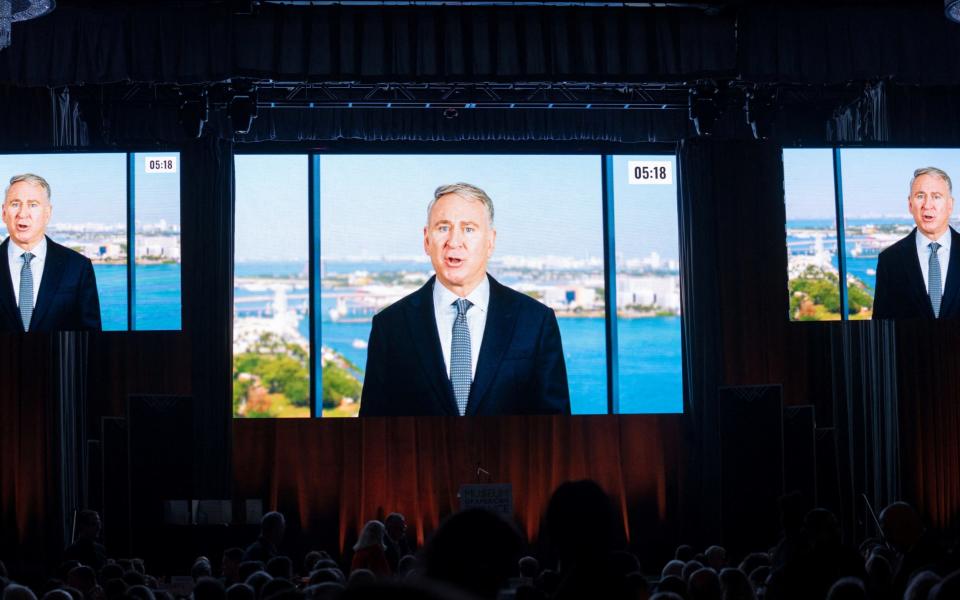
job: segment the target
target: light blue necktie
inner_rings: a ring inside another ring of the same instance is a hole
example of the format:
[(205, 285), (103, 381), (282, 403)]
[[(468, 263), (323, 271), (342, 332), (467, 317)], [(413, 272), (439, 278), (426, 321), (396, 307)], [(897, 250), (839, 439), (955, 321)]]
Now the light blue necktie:
[(939, 314), (942, 296), (941, 273), (941, 268), (937, 253), (941, 245), (936, 242), (932, 242), (928, 245), (930, 249), (929, 266), (928, 291), (935, 317), (939, 318)]
[(30, 262), (34, 257), (33, 253), (27, 252), (22, 255), (23, 263), (20, 275), (19, 296), (19, 307), (23, 324), (24, 332), (29, 331), (29, 328), (34, 306), (34, 297), (33, 292), (34, 288), (32, 271)]
[(457, 309), (457, 315), (453, 324), (451, 353), (450, 376), (458, 408), (459, 414), (464, 415), (467, 407), (472, 380), (471, 345), (470, 334), (466, 317), (466, 313), (473, 304), (464, 298), (460, 298), (453, 303)]

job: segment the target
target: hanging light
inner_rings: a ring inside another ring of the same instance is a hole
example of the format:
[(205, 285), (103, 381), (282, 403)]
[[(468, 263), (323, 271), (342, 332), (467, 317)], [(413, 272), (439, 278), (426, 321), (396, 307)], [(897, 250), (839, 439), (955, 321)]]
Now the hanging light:
[(55, 8), (55, 0), (0, 0), (0, 50), (9, 47), (11, 43), (11, 27), (13, 22), (24, 21), (39, 17), (49, 13)]

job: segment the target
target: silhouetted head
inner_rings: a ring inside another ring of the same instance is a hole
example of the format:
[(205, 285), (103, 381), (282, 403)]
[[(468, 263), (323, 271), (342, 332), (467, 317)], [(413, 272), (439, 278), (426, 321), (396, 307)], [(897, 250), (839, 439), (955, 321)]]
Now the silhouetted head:
[(245, 583), (235, 583), (226, 589), (226, 600), (256, 600), (256, 594), (253, 588)]
[(193, 600), (225, 600), (226, 592), (223, 583), (219, 580), (209, 576), (198, 579), (193, 591)]
[(682, 579), (683, 573), (683, 569), (685, 564), (682, 560), (676, 560), (671, 560), (666, 563), (661, 572), (661, 578), (669, 576), (675, 576)]
[(201, 556), (196, 559), (193, 564), (191, 570), (191, 575), (195, 582), (204, 577), (212, 577), (213, 573), (212, 566), (208, 558)]
[(929, 595), (929, 600), (955, 600), (960, 597), (960, 571), (955, 571), (944, 578), (931, 589)]
[(499, 590), (515, 572), (521, 553), (522, 541), (520, 536), (511, 525), (494, 513), (480, 509), (469, 509), (453, 515), (444, 521), (433, 534), (423, 551), (424, 574), (431, 579), (447, 583), (483, 598), (494, 598)]
[(704, 553), (707, 561), (705, 565), (718, 572), (726, 566), (727, 558), (727, 554), (725, 548), (717, 545), (709, 546)]
[(722, 600), (722, 592), (719, 578), (716, 572), (707, 566), (692, 573), (688, 581), (688, 596), (689, 600)]
[(941, 577), (932, 571), (922, 571), (915, 574), (910, 580), (903, 597), (903, 600), (929, 600), (931, 589), (941, 581)]
[(387, 535), (393, 540), (398, 541), (402, 539), (406, 533), (407, 527), (406, 519), (403, 514), (394, 512), (389, 514), (384, 521)]
[(745, 573), (741, 570), (736, 568), (726, 568), (720, 571), (719, 577), (724, 600), (756, 600), (756, 595), (753, 587)]
[(283, 578), (291, 581), (293, 577), (293, 564), (291, 558), (284, 556), (277, 556), (268, 560), (266, 567), (267, 573), (276, 578)]
[(86, 596), (90, 593), (97, 584), (96, 576), (94, 571), (90, 566), (82, 565), (72, 568), (67, 575), (66, 584), (77, 589)]
[(285, 519), (282, 513), (276, 511), (272, 511), (265, 514), (261, 520), (261, 536), (277, 547), (279, 546), (282, 541), (285, 531), (286, 524)]
[(239, 579), (244, 583), (252, 574), (259, 572), (265, 572), (266, 568), (265, 564), (261, 561), (244, 561), (239, 566), (238, 571)]
[(367, 569), (359, 568), (354, 570), (350, 573), (347, 584), (352, 587), (368, 585), (375, 583), (377, 579), (373, 571)]
[(831, 587), (827, 596), (827, 600), (867, 600), (866, 589), (862, 581), (855, 577), (843, 577), (835, 582)]
[(917, 544), (923, 535), (924, 529), (920, 516), (907, 502), (896, 502), (884, 508), (881, 513), (879, 519), (886, 540), (894, 546), (900, 552), (908, 552)]
[(37, 600), (35, 594), (27, 587), (14, 583), (10, 583), (4, 588), (2, 596), (3, 600)]
[(357, 541), (353, 547), (355, 551), (370, 547), (375, 547), (384, 548), (384, 538), (386, 534), (386, 528), (382, 522), (375, 520), (371, 520), (366, 523), (361, 531)]
[(696, 553), (693, 547), (686, 544), (682, 544), (676, 548), (674, 559), (685, 563), (686, 562), (693, 559)]
[(683, 598), (686, 597), (687, 591), (687, 585), (684, 579), (677, 576), (672, 575), (661, 578), (661, 579), (656, 588), (657, 592), (667, 592), (674, 593)]
[(244, 552), (242, 548), (237, 547), (233, 547), (224, 551), (221, 563), (221, 574), (228, 585), (240, 581), (241, 577), (239, 571)]
[(560, 560), (561, 573), (578, 562), (594, 563), (605, 560), (611, 551), (622, 547), (623, 531), (609, 498), (600, 486), (592, 480), (561, 483), (550, 499), (546, 513), (545, 523), (548, 542)]
[(539, 574), (539, 563), (535, 557), (529, 556), (525, 556), (520, 559), (518, 567), (520, 577), (523, 577), (531, 579), (535, 579)]
[(77, 513), (76, 524), (76, 534), (78, 539), (94, 540), (98, 537), (102, 527), (102, 523), (99, 514), (93, 510), (82, 510)]

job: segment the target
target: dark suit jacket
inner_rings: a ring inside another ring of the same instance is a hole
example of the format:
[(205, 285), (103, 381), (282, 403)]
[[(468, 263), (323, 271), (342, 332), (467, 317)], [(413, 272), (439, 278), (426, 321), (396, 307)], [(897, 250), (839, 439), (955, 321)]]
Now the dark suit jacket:
[[(506, 287), (490, 277), (490, 297), (484, 334), (465, 415), (550, 414), (570, 414), (570, 407), (566, 371), (558, 324), (554, 312), (536, 300)], [(445, 366), (438, 334), (433, 299), (434, 276), (420, 289), (388, 307), (375, 316), (370, 336), (360, 412), (360, 416), (458, 415), (454, 392)]]
[[(916, 236), (920, 235), (915, 227), (911, 233), (880, 253), (878, 260), (874, 300), (873, 319), (935, 318), (922, 273), (916, 246)], [(941, 300), (940, 319), (960, 317), (960, 238), (960, 234), (951, 227), (951, 246), (949, 266)]]
[[(29, 327), (29, 332), (76, 331), (102, 330), (99, 300), (93, 267), (90, 260), (76, 252), (58, 244), (47, 238), (47, 253), (38, 295)], [(7, 254), (10, 241), (8, 237), (0, 246), (0, 331), (24, 332), (19, 309), (16, 302)]]

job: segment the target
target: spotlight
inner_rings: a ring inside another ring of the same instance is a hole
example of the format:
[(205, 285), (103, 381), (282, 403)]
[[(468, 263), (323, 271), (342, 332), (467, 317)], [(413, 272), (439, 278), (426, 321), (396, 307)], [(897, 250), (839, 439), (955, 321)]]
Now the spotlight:
[(450, 120), (457, 118), (459, 115), (459, 111), (453, 107), (449, 107), (443, 110), (443, 118)]
[(200, 93), (199, 98), (186, 100), (182, 103), (179, 109), (179, 122), (183, 129), (184, 134), (189, 138), (197, 138), (201, 137), (205, 125), (208, 119), (209, 113), (208, 99), (206, 89)]
[(775, 89), (755, 88), (747, 91), (744, 109), (747, 122), (750, 126), (755, 139), (769, 139), (772, 134), (773, 123), (777, 107), (777, 93)]
[(720, 94), (716, 84), (704, 84), (691, 89), (689, 96), (689, 118), (693, 122), (697, 135), (704, 136), (712, 135), (715, 124), (722, 110), (719, 104)]
[(258, 115), (256, 92), (254, 88), (250, 93), (237, 94), (231, 100), (229, 106), (229, 113), (232, 125), (233, 131), (238, 134), (246, 134), (250, 131), (253, 121)]
[(955, 23), (960, 23), (960, 0), (945, 0), (944, 4), (945, 6), (945, 14), (948, 19), (949, 20)]

